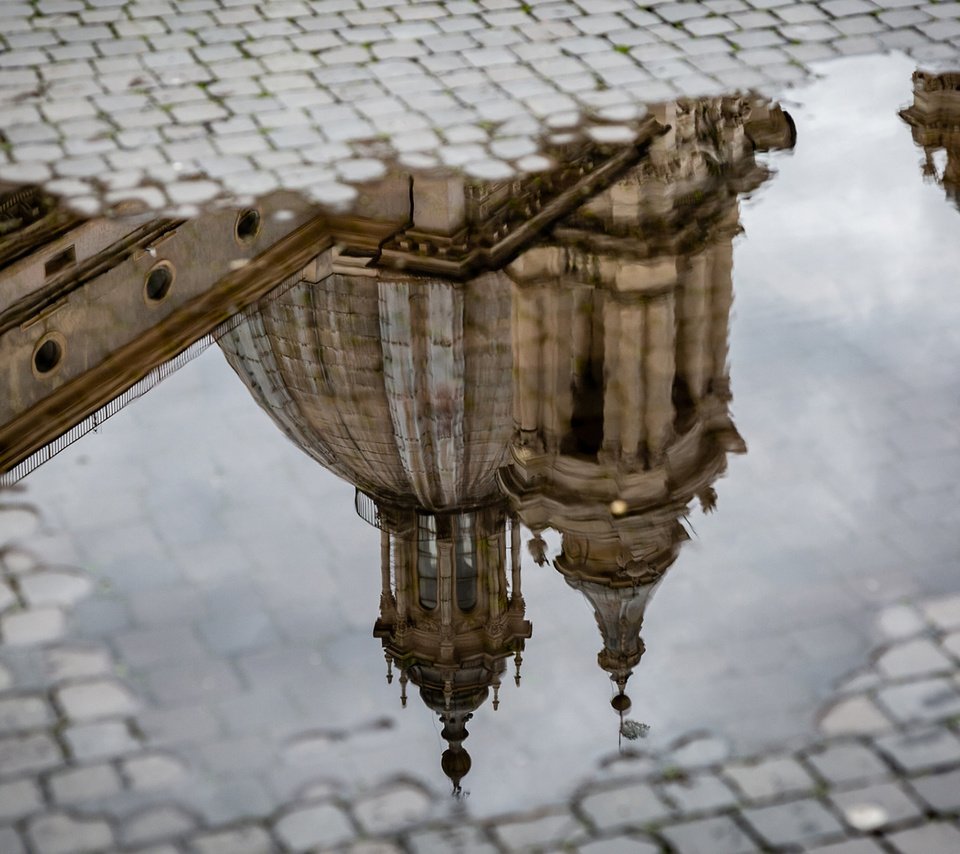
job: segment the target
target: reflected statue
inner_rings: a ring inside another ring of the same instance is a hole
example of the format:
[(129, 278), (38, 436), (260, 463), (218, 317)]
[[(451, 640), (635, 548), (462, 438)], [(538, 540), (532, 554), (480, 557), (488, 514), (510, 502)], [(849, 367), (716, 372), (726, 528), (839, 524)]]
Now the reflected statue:
[(912, 77), (914, 100), (912, 105), (900, 111), (901, 118), (911, 127), (914, 143), (923, 150), (924, 156), (921, 168), (924, 179), (935, 183), (943, 188), (949, 200), (960, 210), (960, 70), (940, 73), (917, 70)]
[(717, 504), (712, 484), (725, 470), (727, 455), (747, 450), (731, 418), (727, 346), (732, 298), (732, 243), (740, 230), (738, 197), (759, 187), (771, 173), (754, 158), (755, 149), (793, 146), (796, 134), (791, 119), (777, 107), (738, 97), (663, 104), (652, 113), (668, 131), (653, 142), (646, 158), (588, 201), (505, 269), (513, 283), (514, 417), (516, 427), (509, 464), (500, 471), (500, 485), (525, 525), (535, 531), (550, 527), (561, 533), (562, 549), (552, 565), (591, 603), (604, 644), (597, 658), (617, 689), (611, 705), (622, 717), (631, 706), (625, 686), (645, 650), (640, 634), (647, 604), (689, 535), (682, 521), (695, 497), (706, 512)]

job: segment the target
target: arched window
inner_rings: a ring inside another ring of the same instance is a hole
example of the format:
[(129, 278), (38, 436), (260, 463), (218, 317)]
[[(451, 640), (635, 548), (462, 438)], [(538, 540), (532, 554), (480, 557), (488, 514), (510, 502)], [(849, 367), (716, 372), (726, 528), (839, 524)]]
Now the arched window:
[(417, 565), (419, 600), (421, 607), (432, 610), (438, 606), (438, 553), (435, 520), (433, 516), (420, 516), (418, 520)]
[(457, 605), (460, 611), (464, 612), (472, 610), (476, 606), (478, 573), (477, 562), (477, 551), (473, 516), (467, 515), (458, 519), (455, 553), (455, 574)]

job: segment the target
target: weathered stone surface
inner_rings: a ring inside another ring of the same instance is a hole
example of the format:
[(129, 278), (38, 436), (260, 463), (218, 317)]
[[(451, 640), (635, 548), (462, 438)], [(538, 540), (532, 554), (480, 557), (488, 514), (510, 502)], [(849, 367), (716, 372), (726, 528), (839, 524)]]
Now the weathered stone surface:
[(353, 829), (345, 813), (333, 804), (318, 804), (303, 807), (287, 813), (276, 823), (275, 832), (282, 842), (294, 851), (302, 851), (312, 847), (325, 846), (333, 846), (349, 839), (353, 834)]
[(139, 750), (140, 745), (123, 722), (117, 721), (105, 721), (96, 723), (75, 725), (65, 728), (64, 737), (75, 757), (82, 760), (88, 760), (118, 756)]
[(811, 791), (816, 787), (816, 783), (805, 769), (794, 759), (787, 757), (774, 757), (756, 762), (731, 764), (724, 768), (724, 773), (750, 800), (760, 800), (776, 798), (789, 794), (798, 794)]
[(447, 828), (426, 830), (413, 833), (408, 838), (408, 843), (414, 854), (447, 854), (447, 852), (471, 852), (471, 854), (497, 854), (498, 850), (486, 835), (482, 828), (464, 824), (459, 824)]
[(26, 610), (8, 612), (0, 618), (0, 636), (5, 644), (12, 646), (24, 646), (47, 643), (59, 639), (64, 633), (65, 622), (63, 612), (56, 608), (33, 608)]
[(268, 833), (261, 827), (252, 825), (245, 827), (240, 827), (222, 831), (202, 834), (193, 837), (190, 844), (197, 854), (273, 854), (275, 847)]
[(109, 656), (105, 650), (91, 647), (63, 647), (59, 646), (46, 652), (46, 661), (51, 681), (56, 682), (101, 675), (109, 673), (111, 668), (111, 662)]
[(960, 812), (960, 769), (926, 775), (909, 780), (908, 784), (930, 808), (938, 812)]
[(66, 769), (50, 776), (48, 784), (54, 800), (61, 804), (68, 804), (106, 797), (120, 791), (122, 786), (116, 771), (111, 765), (100, 764)]
[(810, 798), (768, 806), (743, 810), (743, 815), (746, 820), (767, 843), (774, 846), (803, 845), (808, 846), (818, 842), (830, 841), (843, 836), (844, 832), (841, 824), (820, 802)]
[(960, 830), (956, 825), (945, 822), (932, 822), (921, 827), (902, 831), (888, 836), (888, 840), (900, 854), (954, 854), (960, 850)]
[(89, 578), (78, 573), (49, 570), (43, 570), (19, 576), (20, 589), (29, 607), (56, 606), (69, 607), (90, 593), (92, 584)]
[(807, 849), (808, 854), (887, 854), (874, 839), (864, 838), (858, 839), (852, 839), (813, 848)]
[(6, 822), (21, 818), (37, 810), (43, 806), (43, 798), (37, 783), (31, 779), (22, 779), (11, 782), (0, 784), (0, 822)]
[(856, 742), (830, 744), (806, 754), (806, 759), (827, 782), (832, 785), (876, 780), (891, 773), (889, 768), (878, 754)]
[(521, 851), (534, 846), (544, 848), (564, 842), (574, 842), (582, 840), (585, 835), (583, 827), (577, 819), (564, 810), (562, 812), (504, 821), (493, 828), (493, 833), (508, 851)]
[(596, 791), (584, 797), (580, 804), (580, 808), (588, 820), (600, 830), (608, 830), (626, 826), (641, 826), (667, 817), (670, 813), (670, 809), (658, 796), (650, 784), (636, 783)]
[(878, 625), (882, 633), (890, 638), (904, 638), (918, 634), (926, 629), (926, 624), (915, 607), (904, 605), (897, 605), (883, 609), (878, 618)]
[(750, 854), (759, 850), (756, 845), (732, 819), (726, 816), (719, 816), (670, 826), (660, 829), (661, 835), (665, 837), (675, 850), (684, 854)]
[(135, 699), (126, 688), (116, 681), (100, 679), (67, 685), (57, 690), (56, 697), (68, 718), (77, 721), (88, 721), (113, 716), (128, 715), (134, 712), (138, 705)]
[(904, 723), (941, 720), (960, 714), (960, 688), (948, 679), (939, 677), (889, 687), (878, 691), (878, 698), (882, 705), (889, 710), (895, 719)]
[(955, 734), (944, 728), (936, 727), (890, 735), (876, 740), (877, 747), (902, 770), (909, 773), (933, 769), (960, 762), (960, 741)]
[(856, 831), (867, 833), (894, 825), (901, 821), (920, 817), (922, 813), (916, 803), (906, 794), (901, 786), (893, 782), (877, 784), (853, 790), (833, 793), (829, 798), (849, 826)]
[(0, 739), (0, 779), (11, 777), (27, 772), (33, 772), (53, 767), (62, 761), (61, 751), (54, 739), (46, 734), (30, 734), (32, 735), (14, 736)]
[(577, 851), (581, 854), (659, 854), (662, 848), (654, 842), (632, 834), (630, 835), (622, 835), (589, 842), (578, 846)]
[(820, 729), (827, 735), (857, 735), (874, 734), (889, 731), (892, 727), (890, 720), (876, 705), (871, 699), (865, 696), (851, 696), (837, 701), (824, 712), (819, 722)]
[(694, 813), (719, 809), (736, 803), (736, 795), (720, 778), (712, 774), (700, 774), (689, 776), (681, 781), (664, 784), (661, 789), (664, 796), (684, 813)]
[(43, 698), (35, 696), (17, 696), (15, 697), (0, 698), (0, 735), (7, 735), (13, 733), (39, 729), (51, 723), (54, 718), (47, 703)]
[(353, 805), (354, 814), (364, 829), (372, 834), (380, 834), (405, 827), (422, 820), (429, 814), (432, 804), (432, 800), (427, 793), (420, 788), (410, 784), (397, 784), (385, 790), (358, 800)]
[(917, 638), (894, 646), (885, 651), (877, 660), (876, 666), (883, 675), (890, 678), (910, 678), (946, 672), (952, 670), (952, 663), (929, 638)]
[(710, 735), (699, 735), (683, 740), (671, 751), (667, 760), (668, 765), (684, 769), (688, 769), (721, 764), (729, 758), (731, 752), (729, 742), (719, 737)]
[(152, 753), (129, 757), (123, 761), (121, 765), (123, 773), (132, 788), (138, 790), (160, 789), (174, 785), (184, 777), (186, 770), (181, 762), (174, 756), (158, 753)]
[(923, 607), (924, 613), (929, 620), (942, 629), (955, 629), (960, 628), (960, 595), (946, 597), (936, 600), (926, 602)]
[(83, 852), (103, 851), (113, 846), (113, 834), (109, 824), (103, 820), (74, 818), (64, 813), (52, 812), (35, 819), (28, 824), (28, 835), (33, 846), (39, 854), (79, 854)]
[(143, 811), (128, 818), (123, 824), (121, 835), (125, 845), (140, 845), (182, 835), (194, 828), (196, 824), (195, 818), (177, 806), (158, 806)]

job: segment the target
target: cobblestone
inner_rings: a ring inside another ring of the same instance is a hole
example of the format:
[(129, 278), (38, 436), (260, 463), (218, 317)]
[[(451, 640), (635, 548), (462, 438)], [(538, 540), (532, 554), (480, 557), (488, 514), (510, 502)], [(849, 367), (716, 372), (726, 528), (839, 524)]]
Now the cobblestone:
[(74, 768), (69, 768), (51, 775), (48, 781), (48, 787), (55, 801), (60, 804), (69, 804), (108, 797), (120, 791), (122, 786), (116, 771), (111, 765), (100, 764)]
[(113, 844), (113, 834), (108, 822), (95, 819), (77, 819), (66, 814), (53, 812), (37, 818), (29, 823), (28, 835), (35, 850), (40, 854), (78, 854), (107, 849)]
[[(96, 144), (86, 156), (52, 157), (58, 175), (93, 176), (123, 151), (120, 135), (132, 128), (176, 126), (210, 135), (217, 150), (231, 147), (228, 131), (236, 118), (250, 114), (263, 121), (283, 102), (290, 110), (320, 103), (342, 107), (387, 91), (429, 93), (447, 98), (446, 114), (463, 117), (448, 123), (437, 106), (421, 122), (337, 119), (303, 114), (301, 124), (320, 143), (336, 138), (351, 145), (383, 135), (395, 153), (420, 153), (429, 158), (452, 138), (445, 133), (450, 125), (542, 116), (551, 99), (564, 101), (563, 109), (595, 115), (596, 95), (636, 104), (675, 94), (701, 94), (719, 87), (772, 86), (804, 76), (804, 70), (791, 65), (856, 52), (895, 48), (957, 56), (960, 15), (952, 3), (918, 8), (919, 4), (842, 0), (714, 10), (708, 2), (606, 5), (587, 9), (563, 3), (496, 6), (386, 2), (369, 9), (329, 12), (323, 4), (272, 4), (267, 15), (253, 6), (195, 9), (195, 0), (172, 0), (152, 10), (136, 3), (137, 17), (122, 17), (110, 7), (85, 15), (51, 19), (39, 9), (24, 9), (16, 30), (5, 29), (0, 103), (8, 117), (14, 168), (2, 167), (2, 176), (15, 180), (51, 180), (47, 166), (28, 155), (30, 145), (41, 140), (76, 148)], [(175, 183), (169, 197), (149, 193), (140, 197), (149, 205), (204, 205), (234, 192), (225, 176)], [(485, 156), (471, 159), (472, 165), (503, 158), (501, 170), (513, 171), (530, 146), (515, 146), (494, 126), (492, 138), (482, 140)], [(237, 153), (283, 148), (284, 142), (272, 136), (248, 139)], [(286, 177), (296, 190), (313, 191), (308, 178)], [(169, 164), (171, 155), (155, 149), (151, 155), (156, 166)], [(245, 107), (237, 98), (253, 98)]]
[(736, 764), (725, 767), (724, 772), (737, 786), (748, 799), (755, 800), (773, 799), (790, 794), (797, 794), (812, 791), (816, 786), (815, 782), (807, 772), (796, 760), (786, 757), (764, 759), (754, 764)]

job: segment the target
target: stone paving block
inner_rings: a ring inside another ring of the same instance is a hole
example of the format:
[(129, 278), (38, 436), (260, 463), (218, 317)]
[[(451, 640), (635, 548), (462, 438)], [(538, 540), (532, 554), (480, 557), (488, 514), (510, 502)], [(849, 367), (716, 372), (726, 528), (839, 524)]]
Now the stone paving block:
[(98, 648), (72, 647), (56, 647), (45, 652), (46, 664), (50, 679), (53, 683), (69, 680), (102, 675), (110, 672), (112, 665), (109, 655), (105, 650)]
[(907, 783), (930, 808), (938, 812), (960, 812), (960, 769), (932, 774), (910, 779)]
[(753, 841), (733, 819), (727, 816), (718, 816), (661, 828), (659, 832), (679, 854), (749, 854), (760, 850)]
[(810, 792), (816, 788), (816, 783), (806, 770), (794, 759), (787, 757), (774, 757), (751, 763), (739, 763), (726, 766), (723, 770), (726, 777), (734, 782), (747, 798), (754, 800), (772, 799), (786, 795)]
[(910, 773), (944, 767), (960, 762), (960, 741), (955, 734), (945, 728), (935, 727), (894, 734), (877, 739), (875, 743), (878, 748), (903, 771)]
[(173, 756), (159, 753), (153, 753), (129, 757), (121, 762), (121, 769), (131, 788), (142, 791), (166, 788), (181, 781), (185, 775), (186, 769), (180, 760)]
[(44, 770), (55, 766), (62, 762), (62, 756), (59, 746), (53, 738), (46, 734), (32, 734), (0, 738), (0, 779), (15, 776), (22, 773)]
[(126, 688), (119, 683), (111, 680), (102, 679), (92, 681), (70, 684), (60, 688), (56, 693), (56, 698), (69, 719), (77, 721), (89, 721), (107, 717), (132, 714), (138, 708), (138, 703)]
[(67, 727), (64, 732), (64, 737), (74, 756), (80, 760), (87, 760), (114, 757), (140, 750), (140, 744), (131, 734), (126, 724), (120, 721), (106, 721), (90, 724), (81, 724)]
[(43, 796), (36, 782), (31, 779), (22, 779), (11, 782), (0, 784), (0, 823), (15, 820), (34, 812), (43, 807)]
[(960, 850), (960, 829), (956, 825), (945, 822), (932, 822), (921, 827), (902, 831), (886, 836), (887, 840), (899, 854), (954, 854)]
[(843, 826), (818, 800), (808, 798), (769, 806), (746, 809), (742, 812), (743, 817), (760, 836), (769, 844), (775, 846), (811, 845), (818, 842), (826, 842), (844, 835)]
[(806, 849), (807, 854), (886, 854), (885, 850), (875, 840), (867, 838), (852, 839), (813, 848)]
[(80, 854), (84, 852), (101, 851), (112, 847), (114, 839), (110, 824), (103, 820), (73, 818), (65, 813), (53, 812), (36, 818), (29, 823), (27, 833), (34, 849), (39, 854)]
[(841, 742), (827, 745), (806, 753), (805, 758), (828, 784), (836, 785), (877, 780), (891, 774), (890, 769), (877, 753), (858, 743), (853, 742), (845, 743)]
[(276, 822), (275, 833), (283, 843), (294, 851), (300, 851), (319, 846), (333, 846), (348, 840), (353, 834), (353, 828), (345, 812), (334, 804), (319, 804), (305, 806), (288, 812)]
[(48, 703), (42, 697), (30, 696), (17, 696), (13, 697), (0, 698), (0, 735), (7, 735), (12, 733), (39, 729), (51, 723), (54, 719)]
[(819, 729), (827, 735), (865, 735), (885, 732), (893, 728), (890, 719), (879, 709), (874, 701), (865, 696), (851, 696), (836, 701), (823, 712), (819, 722)]
[(69, 804), (83, 801), (103, 798), (118, 793), (122, 788), (122, 783), (115, 769), (108, 763), (67, 769), (54, 773), (49, 777), (48, 786), (55, 801), (60, 804)]
[(150, 808), (132, 816), (124, 821), (121, 831), (121, 836), (125, 845), (140, 845), (180, 836), (194, 829), (196, 822), (194, 817), (178, 806), (164, 805)]
[(942, 647), (951, 655), (960, 661), (960, 631), (951, 634), (943, 638), (942, 642)]
[(884, 688), (878, 692), (878, 700), (892, 715), (895, 719), (903, 723), (937, 721), (960, 715), (960, 688), (947, 678), (937, 677)]
[(589, 821), (601, 831), (628, 826), (641, 827), (652, 822), (664, 819), (670, 814), (670, 809), (657, 795), (652, 787), (645, 783), (634, 783), (596, 791), (585, 796), (580, 803), (580, 809)]
[(20, 590), (30, 607), (55, 606), (70, 607), (90, 593), (93, 585), (89, 578), (78, 573), (48, 570), (21, 575), (19, 579)]
[(566, 842), (575, 842), (583, 840), (585, 836), (584, 829), (578, 820), (567, 812), (541, 815), (504, 821), (493, 828), (493, 834), (498, 838), (505, 849), (511, 852), (528, 850), (533, 847), (542, 848)]
[(878, 657), (876, 664), (877, 668), (884, 676), (895, 679), (925, 676), (937, 673), (949, 672), (953, 665), (949, 658), (928, 638), (917, 638), (891, 647)]
[(6, 854), (26, 854), (26, 849), (20, 836), (13, 827), (4, 827), (0, 826), (0, 850)]
[(194, 836), (190, 841), (191, 850), (199, 854), (273, 854), (275, 846), (269, 834), (262, 827), (252, 825), (216, 832), (207, 833)]
[(65, 627), (64, 613), (59, 608), (32, 608), (26, 610), (9, 612), (0, 617), (0, 637), (8, 646), (22, 646), (47, 643), (54, 641), (62, 637)]
[(718, 777), (712, 774), (689, 775), (685, 780), (664, 784), (660, 789), (666, 799), (674, 804), (685, 814), (717, 810), (735, 804), (737, 800), (735, 793)]
[(597, 840), (578, 846), (578, 854), (658, 854), (661, 850), (660, 846), (653, 841), (642, 839), (635, 835), (623, 835)]
[(406, 783), (399, 783), (380, 792), (359, 799), (353, 803), (353, 812), (360, 824), (367, 832), (377, 835), (400, 829), (423, 820), (431, 812), (432, 800), (428, 793), (418, 786)]
[(465, 824), (460, 824), (451, 827), (418, 831), (407, 837), (408, 845), (414, 854), (447, 854), (451, 852), (466, 854), (497, 854), (498, 850), (480, 828)]
[(731, 750), (729, 742), (718, 736), (704, 734), (681, 740), (672, 750), (667, 760), (667, 764), (684, 769), (688, 769), (721, 764), (730, 757)]
[(894, 825), (906, 820), (922, 817), (922, 812), (915, 801), (908, 796), (898, 783), (887, 782), (847, 791), (832, 793), (829, 798), (846, 822), (853, 830), (861, 832), (871, 832)]
[(926, 628), (926, 624), (916, 608), (908, 605), (895, 605), (882, 610), (877, 619), (878, 626), (884, 635), (891, 638), (907, 638), (923, 632)]
[(926, 602), (921, 606), (926, 618), (942, 629), (955, 629), (960, 628), (960, 594)]

